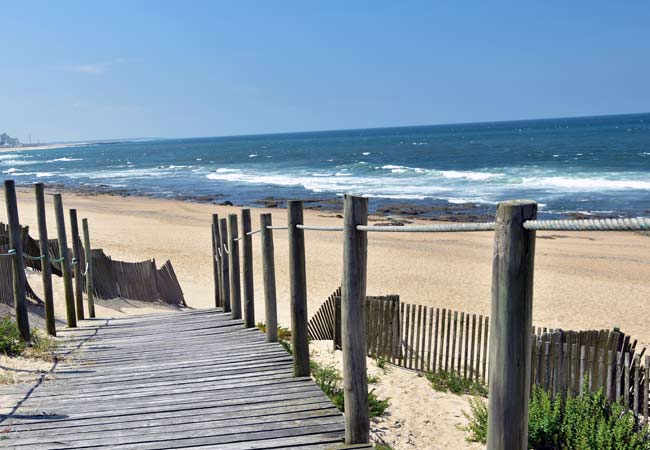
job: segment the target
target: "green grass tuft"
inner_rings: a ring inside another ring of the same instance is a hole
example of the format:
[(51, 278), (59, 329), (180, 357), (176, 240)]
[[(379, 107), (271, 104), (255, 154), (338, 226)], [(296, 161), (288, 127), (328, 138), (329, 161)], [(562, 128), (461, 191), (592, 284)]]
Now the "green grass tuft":
[(425, 375), (435, 390), (445, 392), (450, 392), (459, 395), (464, 394), (487, 397), (488, 392), (487, 386), (482, 383), (481, 381), (468, 379), (455, 372), (449, 372), (442, 371), (438, 372), (430, 372)]
[[(312, 376), (316, 383), (340, 411), (344, 412), (344, 390), (342, 384), (342, 377), (340, 371), (332, 365), (322, 365), (314, 361), (310, 362)], [(384, 415), (389, 405), (389, 399), (381, 399), (375, 394), (374, 390), (368, 391), (369, 407), (369, 416), (372, 418)]]

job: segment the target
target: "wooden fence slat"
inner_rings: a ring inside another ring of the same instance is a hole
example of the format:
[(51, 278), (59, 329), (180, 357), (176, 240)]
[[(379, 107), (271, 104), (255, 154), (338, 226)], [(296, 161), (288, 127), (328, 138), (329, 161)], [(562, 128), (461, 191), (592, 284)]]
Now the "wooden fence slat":
[(468, 364), (469, 342), (469, 333), (470, 319), (470, 315), (468, 312), (465, 316), (465, 326), (464, 345), (463, 368), (463, 376), (467, 379), (468, 368)]
[(422, 305), (417, 305), (417, 328), (416, 332), (415, 353), (415, 369), (419, 369), (420, 363), (421, 363), (420, 356), (421, 334), (421, 329), (422, 309)]
[(460, 315), (459, 328), (458, 344), (457, 361), (456, 367), (457, 365), (457, 373), (460, 375), (462, 372), (462, 359), (463, 341), (464, 323), (464, 319), (465, 313), (461, 311)]
[(640, 356), (636, 355), (634, 359), (633, 370), (633, 399), (632, 397), (633, 405), (633, 412), (636, 418), (638, 417), (639, 411), (641, 392), (640, 373)]
[(477, 355), (476, 359), (475, 374), (475, 379), (479, 380), (481, 376), (481, 360), (482, 356), (485, 356), (481, 353), (483, 338), (483, 332), (482, 334), (483, 326), (483, 316), (479, 314), (478, 319), (477, 347), (476, 353)]
[(456, 356), (456, 345), (457, 337), (458, 315), (458, 311), (454, 311), (453, 326), (452, 348), (451, 351), (451, 370), (449, 371), (454, 371), (455, 360), (454, 359)]
[(469, 366), (469, 378), (474, 379), (475, 356), (476, 332), (476, 314), (472, 314), (472, 320), (471, 343), (470, 353)]
[(485, 316), (484, 319), (484, 329), (483, 352), (482, 369), (483, 383), (487, 383), (489, 381), (487, 376), (488, 360), (489, 354), (488, 356), (487, 350), (489, 339), (488, 341), (489, 329), (488, 331), (489, 325), (489, 317)]
[(398, 337), (397, 341), (398, 349), (397, 347), (398, 355), (397, 353), (398, 359), (398, 366), (403, 366), (403, 343), (405, 342), (404, 337), (404, 329), (406, 328), (405, 323), (406, 323), (405, 310), (406, 306), (403, 302), (400, 305), (400, 328), (397, 333)]
[(445, 331), (445, 327), (446, 315), (447, 311), (444, 307), (442, 310), (441, 317), (440, 337), (439, 344), (440, 342), (439, 348), (438, 371), (443, 371), (443, 353), (444, 353), (443, 349), (445, 340), (444, 337)]
[(624, 369), (624, 404), (626, 409), (628, 409), (630, 404), (630, 363), (631, 365), (630, 357), (630, 353), (625, 352)]
[(650, 380), (648, 380), (650, 377), (650, 356), (645, 356), (645, 363), (644, 368), (645, 376), (643, 379), (643, 384), (642, 399), (643, 417), (645, 417), (645, 421), (646, 425), (650, 423), (650, 415), (648, 415), (648, 396), (650, 396)]

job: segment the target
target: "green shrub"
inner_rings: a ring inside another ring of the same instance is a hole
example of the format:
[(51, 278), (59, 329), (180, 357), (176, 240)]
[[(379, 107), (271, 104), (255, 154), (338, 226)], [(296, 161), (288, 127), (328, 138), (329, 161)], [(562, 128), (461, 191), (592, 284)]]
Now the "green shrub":
[(485, 443), (487, 436), (487, 418), (488, 414), (487, 403), (484, 399), (474, 397), (470, 399), (470, 412), (463, 411), (463, 415), (468, 419), (468, 425), (464, 428), (469, 434), (468, 441), (477, 442)]
[(14, 320), (9, 316), (4, 316), (0, 321), (0, 353), (10, 356), (18, 356), (25, 350), (26, 344), (21, 339), (19, 330)]
[(426, 373), (426, 377), (429, 381), (435, 390), (445, 392), (451, 392), (457, 395), (466, 394), (487, 397), (487, 388), (481, 381), (464, 378), (464, 377), (457, 373), (452, 371), (450, 372), (440, 371), (438, 372), (430, 372)]
[[(621, 404), (608, 402), (602, 391), (585, 393), (564, 398), (560, 395), (555, 396), (535, 386), (529, 405), (529, 448), (539, 450), (650, 450), (650, 430), (639, 426), (632, 412), (626, 412)], [(468, 440), (485, 443), (487, 435), (487, 407), (485, 401), (474, 398), (470, 403), (470, 412), (465, 414), (470, 423), (466, 428), (469, 434)]]
[(394, 449), (390, 446), (386, 444), (377, 444), (374, 446), (374, 450), (392, 450)]
[[(340, 411), (344, 412), (344, 390), (342, 384), (342, 377), (340, 371), (332, 365), (322, 365), (312, 360), (311, 365), (311, 373), (316, 383), (320, 388)], [(371, 418), (383, 415), (386, 411), (389, 405), (389, 399), (381, 399), (375, 394), (374, 390), (368, 391), (369, 409), (369, 415)]]

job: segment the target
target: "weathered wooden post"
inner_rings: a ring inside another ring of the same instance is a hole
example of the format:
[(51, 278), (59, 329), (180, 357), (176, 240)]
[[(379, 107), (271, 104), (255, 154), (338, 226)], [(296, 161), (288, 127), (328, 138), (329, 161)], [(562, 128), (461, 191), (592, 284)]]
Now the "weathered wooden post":
[(35, 199), (37, 211), (37, 217), (39, 233), (39, 243), (41, 259), (41, 271), (44, 295), (46, 328), (49, 335), (56, 336), (56, 330), (53, 299), (53, 290), (51, 274), (51, 268), (49, 256), (49, 240), (47, 230), (44, 193), (44, 187), (43, 183), (35, 183)]
[(221, 289), (222, 291), (220, 275), (221, 270), (219, 253), (217, 249), (219, 245), (218, 239), (219, 229), (219, 223), (218, 214), (212, 214), (211, 236), (212, 246), (212, 256), (213, 272), (215, 296), (215, 307), (222, 307), (221, 294)]
[(244, 317), (244, 324), (247, 329), (255, 327), (254, 291), (253, 278), (253, 261), (252, 236), (248, 234), (252, 231), (250, 209), (242, 209), (242, 215), (241, 219), (242, 225), (242, 239), (243, 247), (242, 251), (243, 271), (243, 295)]
[(83, 286), (81, 260), (81, 249), (78, 225), (77, 213), (76, 209), (70, 209), (69, 212), (70, 216), (73, 257), (74, 289), (76, 306), (77, 320), (82, 320), (85, 318), (83, 301)]
[(290, 297), (292, 348), (294, 377), (310, 376), (310, 361), (308, 337), (308, 321), (306, 283), (304, 231), (296, 227), (303, 224), (303, 201), (288, 201), (288, 231), (290, 271)]
[(233, 319), (241, 319), (241, 290), (239, 248), (237, 214), (228, 214), (228, 242), (230, 273), (230, 304)]
[(263, 276), (265, 299), (266, 342), (276, 342), (278, 339), (277, 326), (277, 310), (274, 253), (273, 230), (268, 228), (272, 225), (272, 217), (270, 213), (260, 214), (260, 228), (262, 253)]
[(55, 215), (57, 226), (57, 234), (60, 253), (62, 274), (65, 295), (66, 307), (66, 315), (68, 327), (72, 328), (77, 326), (72, 282), (71, 277), (71, 267), (67, 244), (64, 216), (64, 211), (61, 194), (54, 194), (54, 201)]
[(227, 219), (220, 219), (219, 224), (219, 234), (221, 257), (221, 269), (222, 291), (221, 296), (223, 304), (223, 312), (231, 312), (230, 299), (230, 285), (229, 262), (229, 257), (225, 250), (227, 247)]
[(357, 230), (357, 225), (367, 225), (368, 205), (367, 198), (346, 195), (344, 199), (344, 239), (341, 307), (343, 367), (343, 376), (345, 415), (345, 444), (361, 444), (369, 442), (369, 413), (367, 380), (365, 318), (366, 300), (367, 246), (367, 232)]
[(93, 272), (92, 251), (90, 241), (88, 219), (83, 217), (82, 222), (84, 245), (84, 252), (86, 264), (85, 274), (86, 282), (86, 292), (90, 318), (95, 318), (96, 316), (95, 312), (94, 297)]
[(523, 225), (526, 220), (535, 220), (537, 213), (537, 203), (525, 200), (501, 202), (497, 209), (493, 264), (491, 317), (489, 347), (489, 392), (487, 450), (527, 450), (528, 424), (528, 404), (530, 388), (530, 370), (532, 309), (535, 242), (535, 231), (526, 230)]
[(22, 245), (22, 228), (19, 221), (15, 184), (13, 180), (4, 180), (5, 191), (6, 207), (9, 225), (9, 248), (14, 250), (15, 254), (11, 256), (12, 264), (13, 294), (16, 321), (21, 337), (22, 341), (30, 341), (31, 337), (30, 333), (28, 312), (26, 301), (26, 277), (24, 267), (24, 261)]

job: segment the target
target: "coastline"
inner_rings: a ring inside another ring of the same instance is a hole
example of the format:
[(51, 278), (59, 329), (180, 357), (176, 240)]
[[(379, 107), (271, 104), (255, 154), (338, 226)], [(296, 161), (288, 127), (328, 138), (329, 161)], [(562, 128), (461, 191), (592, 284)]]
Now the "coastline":
[[(496, 204), (491, 205), (472, 203), (452, 203), (442, 200), (416, 200), (370, 197), (369, 220), (387, 225), (400, 226), (418, 221), (449, 222), (489, 222), (495, 219)], [(127, 198), (155, 199), (221, 206), (232, 206), (242, 208), (260, 208), (273, 210), (286, 208), (286, 202), (294, 198), (268, 196), (247, 202), (239, 202), (226, 199), (224, 194), (202, 195), (180, 195), (170, 197), (138, 192), (123, 188), (118, 188), (105, 184), (72, 187), (61, 184), (53, 184), (45, 183), (50, 191), (90, 197), (105, 196)], [(316, 198), (295, 198), (303, 200), (305, 210), (319, 211), (325, 214), (343, 215), (343, 201), (341, 196), (324, 194)], [(565, 212), (560, 214), (556, 214), (551, 218), (574, 219), (595, 219), (616, 218), (620, 216), (604, 213)], [(27, 189), (32, 183), (18, 183), (19, 189)]]
[[(650, 330), (647, 326), (650, 308), (646, 300), (650, 295), (650, 237), (636, 232), (538, 232), (536, 263), (534, 324), (541, 326), (569, 329), (597, 329), (618, 326), (645, 345), (650, 345)], [(240, 207), (136, 196), (88, 195), (64, 191), (64, 208), (77, 208), (80, 218), (88, 217), (93, 245), (117, 259), (137, 261), (153, 258), (162, 263), (168, 258), (172, 261), (190, 306), (199, 308), (212, 306), (212, 267), (209, 254), (211, 213), (225, 215), (239, 212)], [(369, 240), (368, 295), (399, 294), (404, 302), (444, 307), (477, 314), (489, 314), (493, 232), (470, 233), (374, 234)], [(340, 283), (342, 247), (339, 233), (309, 232), (306, 237), (309, 308), (313, 312)], [(275, 232), (279, 322), (289, 324), (288, 259), (287, 237), (284, 232)], [(18, 189), (21, 222), (37, 230), (32, 189), (22, 187)], [(340, 214), (331, 211), (305, 210), (305, 222), (317, 226), (341, 225)], [(274, 224), (285, 225), (286, 210), (279, 208), (250, 208), (254, 228), (259, 226), (259, 213), (272, 212)], [(51, 193), (59, 191), (47, 185), (48, 224), (55, 229)], [(260, 251), (258, 242), (254, 242), (254, 276), (261, 278)], [(256, 284), (255, 301), (262, 302), (261, 284)], [(256, 310), (257, 320), (263, 320), (263, 306), (260, 302)], [(387, 221), (384, 216), (372, 216), (372, 221)], [(425, 222), (417, 218), (412, 220), (415, 224)]]

